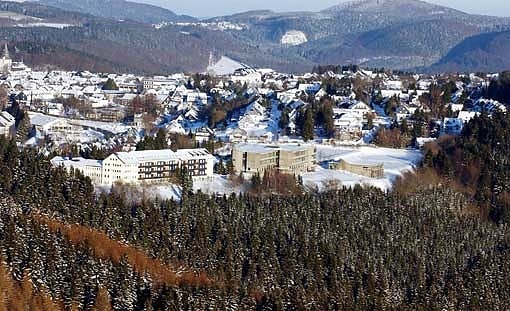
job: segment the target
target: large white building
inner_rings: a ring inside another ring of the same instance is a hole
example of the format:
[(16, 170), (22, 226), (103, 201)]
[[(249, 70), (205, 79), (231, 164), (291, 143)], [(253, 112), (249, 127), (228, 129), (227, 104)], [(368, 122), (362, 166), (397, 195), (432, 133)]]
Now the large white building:
[(213, 177), (214, 163), (215, 158), (205, 149), (182, 149), (175, 152), (169, 149), (164, 150), (155, 150), (124, 152), (118, 152), (111, 155), (102, 161), (77, 158), (55, 157), (50, 162), (55, 166), (63, 166), (69, 169), (73, 168), (80, 171), (86, 176), (90, 177), (94, 184), (103, 185), (112, 185), (118, 182), (133, 184), (136, 183), (149, 183), (162, 182), (170, 180), (178, 169), (185, 169), (194, 180), (208, 179)]

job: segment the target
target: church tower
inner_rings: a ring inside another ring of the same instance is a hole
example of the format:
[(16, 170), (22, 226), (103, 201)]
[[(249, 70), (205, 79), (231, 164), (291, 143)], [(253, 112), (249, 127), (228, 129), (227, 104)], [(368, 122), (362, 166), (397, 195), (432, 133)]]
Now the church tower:
[(8, 49), (7, 42), (4, 47), (3, 58), (6, 59), (10, 59), (9, 51)]
[(0, 73), (7, 73), (11, 71), (12, 63), (12, 61), (10, 57), (8, 48), (7, 44), (5, 44), (2, 58), (0, 58)]

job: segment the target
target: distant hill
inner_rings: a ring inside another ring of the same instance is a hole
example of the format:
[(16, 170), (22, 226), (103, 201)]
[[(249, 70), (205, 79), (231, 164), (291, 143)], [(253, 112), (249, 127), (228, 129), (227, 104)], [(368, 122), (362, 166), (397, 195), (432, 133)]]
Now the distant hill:
[(351, 1), (334, 6), (323, 11), (329, 13), (339, 13), (352, 12), (368, 14), (372, 13), (383, 14), (386, 16), (391, 16), (408, 18), (429, 17), (433, 16), (434, 18), (441, 15), (466, 15), (466, 13), (442, 6), (431, 4), (424, 1), (414, 0), (361, 0), (359, 1)]
[(461, 72), (476, 71), (491, 71), (495, 72), (510, 69), (510, 31), (505, 31), (501, 32), (494, 32), (477, 35), (467, 38), (455, 47), (444, 57), (438, 62), (431, 67), (431, 71), (457, 71)]
[[(238, 38), (232, 32), (215, 30), (200, 26), (182, 26), (170, 25), (159, 29), (148, 24), (131, 21), (118, 21), (75, 12), (68, 12), (58, 8), (29, 2), (18, 3), (14, 2), (0, 1), (0, 11), (14, 12), (17, 14), (3, 14), (8, 17), (0, 20), (0, 44), (8, 43), (14, 51), (13, 55), (17, 60), (22, 58), (31, 66), (60, 68), (68, 70), (89, 70), (107, 72), (131, 72), (149, 74), (163, 74), (171, 72), (205, 72), (208, 64), (211, 52), (218, 56), (228, 56), (256, 66), (264, 65), (283, 70), (295, 71), (302, 69), (311, 70), (313, 64), (302, 57), (284, 55), (276, 51), (264, 49)], [(16, 19), (25, 12), (29, 16), (41, 19), (46, 23), (22, 25)], [(48, 27), (51, 22), (56, 23), (62, 19), (73, 26), (67, 27)]]
[(298, 31), (306, 35), (307, 41), (295, 46), (283, 46), (283, 50), (290, 55), (296, 53), (314, 63), (323, 64), (337, 64), (354, 63), (372, 67), (385, 67), (399, 69), (405, 69), (432, 65), (446, 55), (450, 50), (464, 39), (471, 36), (500, 29), (509, 29), (510, 19), (487, 16), (473, 15), (449, 8), (416, 0), (360, 0), (346, 3), (326, 9), (320, 12), (297, 12), (277, 13), (269, 11), (254, 11), (211, 19), (245, 24), (249, 26), (238, 35), (249, 41), (275, 49), (282, 49), (282, 38), (291, 31)]
[(163, 8), (121, 0), (41, 0), (37, 2), (14, 2), (0, 1), (0, 40), (16, 45), (19, 55), (32, 65), (51, 65), (66, 69), (83, 69), (111, 71), (129, 71), (149, 73), (164, 73), (172, 71), (206, 71), (210, 53), (217, 57), (225, 56), (255, 67), (268, 67), (287, 72), (301, 72), (311, 70), (314, 66), (333, 64), (339, 65), (354, 64), (371, 67), (411, 70), (418, 68), (425, 70), (433, 65), (437, 69), (452, 70), (505, 69), (506, 60), (499, 61), (500, 52), (490, 49), (505, 46), (504, 38), (487, 45), (485, 40), (463, 40), (485, 34), (510, 31), (510, 18), (475, 15), (417, 0), (361, 0), (332, 7), (319, 12), (288, 12), (280, 13), (264, 10), (252, 11), (200, 21), (190, 17), (177, 15)]
[(70, 11), (73, 11), (90, 14), (95, 16), (117, 20), (129, 20), (152, 24), (163, 22), (184, 22), (197, 21), (194, 17), (179, 15), (169, 10), (156, 6), (122, 0), (39, 0), (40, 3)]

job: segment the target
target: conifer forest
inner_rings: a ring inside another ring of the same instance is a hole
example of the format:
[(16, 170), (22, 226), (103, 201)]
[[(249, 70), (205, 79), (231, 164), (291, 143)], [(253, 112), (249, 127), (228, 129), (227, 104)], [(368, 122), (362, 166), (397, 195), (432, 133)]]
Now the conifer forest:
[(181, 201), (164, 201), (141, 197), (136, 200), (127, 200), (122, 186), (115, 186), (108, 192), (96, 192), (89, 179), (76, 172), (52, 167), (47, 157), (27, 149), (19, 150), (14, 142), (0, 137), (0, 310), (507, 310), (510, 303), (510, 151), (510, 118), (502, 113), (489, 118), (483, 114), (471, 121), (460, 136), (443, 139), (428, 147), (422, 166), (414, 173), (397, 182), (393, 191), (386, 193), (374, 188), (360, 186), (322, 193), (306, 192), (290, 195), (271, 193), (214, 196), (184, 191)]

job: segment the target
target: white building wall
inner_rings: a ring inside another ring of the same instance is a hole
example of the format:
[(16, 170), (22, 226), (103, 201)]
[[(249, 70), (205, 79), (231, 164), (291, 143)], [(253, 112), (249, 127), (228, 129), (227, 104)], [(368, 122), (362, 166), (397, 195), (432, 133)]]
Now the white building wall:
[(125, 163), (119, 159), (116, 154), (112, 154), (103, 161), (102, 170), (102, 184), (107, 185), (111, 185), (117, 182), (130, 183), (136, 183), (138, 180), (138, 163)]
[[(174, 162), (179, 168), (184, 165), (188, 165), (189, 161), (194, 161), (193, 165), (195, 168), (194, 173), (196, 174), (199, 170), (198, 165), (205, 165), (205, 176), (193, 176), (193, 180), (201, 180), (213, 178), (214, 172), (214, 163), (215, 157), (206, 152), (191, 149), (189, 150), (182, 150), (169, 154), (169, 158), (159, 158), (152, 160), (141, 160), (137, 159), (135, 154), (131, 157), (124, 154), (121, 159), (116, 153), (111, 155), (102, 161), (98, 161), (93, 165), (87, 165), (88, 161), (92, 161), (79, 158), (72, 160), (64, 159), (60, 157), (55, 157), (51, 162), (56, 166), (63, 165), (80, 170), (84, 175), (90, 177), (93, 183), (99, 185), (112, 185), (118, 182), (129, 184), (133, 184), (146, 181), (149, 182), (159, 182), (169, 178), (167, 177), (158, 178), (158, 165), (162, 164), (167, 165)], [(142, 179), (140, 172), (149, 172), (152, 178), (146, 180)], [(143, 164), (150, 164), (144, 168)]]

